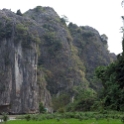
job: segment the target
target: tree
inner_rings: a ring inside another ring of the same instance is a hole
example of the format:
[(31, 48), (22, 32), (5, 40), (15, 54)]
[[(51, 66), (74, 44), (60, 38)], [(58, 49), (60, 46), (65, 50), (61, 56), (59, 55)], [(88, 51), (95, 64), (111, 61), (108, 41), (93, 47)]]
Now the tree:
[(103, 87), (104, 87), (103, 90), (102, 95), (101, 95), (104, 102), (104, 107), (107, 108), (117, 110), (124, 110), (124, 105), (123, 100), (124, 102), (124, 74), (123, 76), (124, 72), (124, 58), (123, 56), (119, 56), (117, 60), (113, 63), (112, 62), (109, 66), (105, 67), (98, 67), (95, 72), (97, 77), (100, 79), (101, 79)]
[(17, 10), (17, 13), (15, 14), (22, 16), (23, 15), (20, 10), (21, 9)]
[(60, 17), (62, 23), (65, 24), (69, 22), (68, 18), (66, 17), (68, 16), (62, 15), (61, 19)]

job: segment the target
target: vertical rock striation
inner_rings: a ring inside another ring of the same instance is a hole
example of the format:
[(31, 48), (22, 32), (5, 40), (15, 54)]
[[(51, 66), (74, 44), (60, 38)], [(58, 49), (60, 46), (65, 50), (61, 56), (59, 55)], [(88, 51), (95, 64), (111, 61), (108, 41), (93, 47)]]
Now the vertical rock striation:
[[(25, 20), (21, 17), (20, 17), (8, 10), (2, 10), (4, 11), (0, 11), (0, 28), (2, 31), (0, 35), (1, 35), (0, 44), (0, 100), (0, 106), (4, 106), (5, 109), (9, 109), (10, 114), (11, 113), (33, 113), (38, 111), (38, 94), (37, 89), (38, 91), (37, 80), (37, 63), (38, 59), (37, 50), (37, 45), (30, 39), (28, 42), (31, 48), (26, 48), (23, 46), (23, 42), (27, 39), (26, 38), (22, 38), (17, 35), (19, 29), (17, 29), (17, 25), (22, 23), (20, 22)], [(20, 29), (23, 34), (23, 27), (20, 27)], [(27, 32), (25, 33), (28, 33), (28, 29)]]

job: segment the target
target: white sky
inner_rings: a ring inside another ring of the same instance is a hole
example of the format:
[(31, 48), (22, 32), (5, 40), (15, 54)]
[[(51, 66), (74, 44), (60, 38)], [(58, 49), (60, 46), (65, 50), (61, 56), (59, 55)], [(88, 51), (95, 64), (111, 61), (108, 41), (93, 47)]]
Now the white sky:
[(123, 0), (1, 0), (0, 5), (0, 9), (7, 8), (5, 9), (10, 9), (14, 12), (15, 12), (19, 9), (20, 9), (22, 13), (28, 10), (28, 9), (32, 9), (37, 6), (49, 6), (53, 8), (61, 17), (61, 15), (65, 15), (68, 17), (69, 21), (74, 23), (80, 26), (83, 26), (88, 25), (98, 30), (100, 34), (106, 34), (108, 37), (108, 43), (110, 52), (113, 52), (117, 54), (122, 52), (121, 42), (122, 40), (122, 33), (120, 33), (120, 28), (123, 24), (121, 18), (122, 14), (123, 16), (124, 10), (121, 6), (121, 1)]

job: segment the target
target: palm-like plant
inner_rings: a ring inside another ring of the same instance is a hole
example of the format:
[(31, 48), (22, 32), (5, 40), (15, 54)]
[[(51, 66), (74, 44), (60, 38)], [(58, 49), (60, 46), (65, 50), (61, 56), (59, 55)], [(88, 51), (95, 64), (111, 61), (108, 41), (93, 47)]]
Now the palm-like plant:
[(9, 118), (8, 113), (3, 112), (2, 115), (2, 119), (4, 122), (5, 124)]

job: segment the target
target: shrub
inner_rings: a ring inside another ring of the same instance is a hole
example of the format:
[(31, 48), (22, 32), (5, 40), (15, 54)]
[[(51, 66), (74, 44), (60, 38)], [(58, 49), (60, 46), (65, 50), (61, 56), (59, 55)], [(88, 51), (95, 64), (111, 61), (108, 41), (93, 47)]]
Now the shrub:
[(34, 10), (37, 12), (39, 12), (43, 10), (44, 10), (44, 8), (40, 6), (37, 6)]
[(124, 117), (122, 117), (121, 120), (122, 123), (124, 124)]
[(5, 23), (6, 22), (4, 25), (1, 21), (0, 24), (0, 39), (6, 38), (10, 38), (12, 34), (12, 24), (9, 19), (5, 19)]
[(43, 103), (39, 103), (39, 112), (41, 113), (45, 113), (46, 111), (45, 106), (44, 108)]
[(44, 37), (45, 42), (44, 45), (48, 47), (48, 53), (54, 56), (55, 54), (56, 56), (56, 52), (60, 50), (62, 48), (62, 44), (60, 40), (61, 39), (58, 39), (55, 33), (56, 32), (49, 32), (45, 34)]
[(59, 113), (65, 113), (65, 108), (60, 108), (56, 111)]
[(17, 10), (17, 13), (15, 14), (22, 16), (22, 14), (20, 10), (21, 9)]
[(58, 121), (60, 121), (60, 118), (58, 117), (55, 119)]
[(90, 32), (86, 31), (88, 32), (84, 32), (82, 35), (83, 37), (88, 38), (94, 36), (94, 34), (93, 33), (89, 31)]
[(53, 105), (53, 109), (58, 112), (63, 113), (64, 113), (65, 109), (65, 108), (68, 104), (70, 102), (70, 98), (69, 94), (63, 93), (65, 94), (60, 94), (57, 98), (56, 96), (52, 98), (54, 99), (52, 99)]
[(6, 123), (9, 118), (8, 114), (4, 112), (2, 114), (2, 120)]
[(21, 39), (21, 44), (23, 49), (24, 48), (32, 49), (33, 47), (31, 43), (33, 42), (37, 44), (40, 44), (40, 40), (39, 35), (37, 31), (34, 31), (30, 32), (28, 26), (25, 25), (21, 23), (18, 23), (16, 26), (16, 37), (15, 41), (20, 41)]
[(18, 23), (16, 26), (17, 34), (21, 36), (23, 36), (27, 35), (28, 27), (27, 27), (21, 23)]
[(25, 118), (28, 122), (31, 118), (31, 116), (30, 115), (26, 115)]

